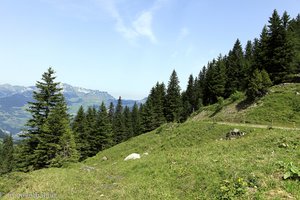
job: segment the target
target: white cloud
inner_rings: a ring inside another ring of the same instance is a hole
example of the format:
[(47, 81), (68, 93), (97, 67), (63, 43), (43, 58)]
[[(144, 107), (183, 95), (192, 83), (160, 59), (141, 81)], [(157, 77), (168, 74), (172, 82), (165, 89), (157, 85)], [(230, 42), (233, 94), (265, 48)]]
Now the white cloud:
[(155, 36), (152, 30), (152, 23), (153, 13), (150, 11), (145, 11), (147, 12), (143, 12), (132, 24), (135, 31), (138, 35), (148, 37), (151, 41), (152, 43), (156, 43), (157, 41)]
[(157, 0), (150, 9), (146, 10), (145, 10), (138, 15), (135, 19), (128, 23), (125, 23), (125, 19), (124, 19), (119, 11), (115, 1), (113, 0), (96, 0), (96, 1), (100, 7), (107, 11), (111, 17), (115, 20), (115, 28), (122, 36), (130, 41), (133, 41), (141, 37), (145, 37), (149, 39), (153, 44), (157, 43), (157, 40), (155, 34), (154, 34), (152, 25), (153, 23), (153, 16), (155, 12), (163, 6), (163, 3), (167, 0)]

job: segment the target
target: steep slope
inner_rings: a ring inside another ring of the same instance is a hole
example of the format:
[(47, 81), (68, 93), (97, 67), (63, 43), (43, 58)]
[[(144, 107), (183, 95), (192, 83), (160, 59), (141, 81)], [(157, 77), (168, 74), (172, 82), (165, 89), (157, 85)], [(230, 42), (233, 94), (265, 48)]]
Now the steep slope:
[[(33, 195), (42, 195), (59, 199), (213, 199), (228, 199), (232, 198), (241, 199), (300, 199), (300, 189), (299, 178), (283, 180), (288, 164), (292, 163), (300, 169), (300, 129), (285, 127), (285, 123), (292, 125), (284, 113), (293, 111), (293, 101), (298, 101), (298, 96), (294, 96), (299, 89), (299, 85), (284, 85), (272, 87), (272, 92), (260, 100), (256, 106), (244, 104), (242, 96), (234, 102), (226, 100), (222, 109), (215, 112), (217, 105), (206, 107), (197, 115), (182, 124), (171, 123), (166, 124), (151, 132), (139, 136), (99, 153), (94, 157), (83, 162), (70, 165), (60, 169), (56, 168), (44, 169), (28, 173), (11, 173), (0, 178), (0, 191), (4, 195), (2, 199), (18, 199), (21, 195), (29, 197)], [(259, 123), (269, 126), (269, 118), (282, 117), (272, 123), (283, 125), (280, 129), (247, 124), (239, 117), (245, 115), (245, 119), (252, 123), (256, 123), (255, 119), (260, 119)], [(226, 134), (231, 130), (237, 128), (247, 134), (234, 140), (226, 140)], [(123, 161), (125, 157), (132, 153), (139, 153), (143, 156), (138, 160)], [(292, 119), (298, 123), (299, 112), (295, 112)], [(237, 105), (248, 105), (238, 110)], [(214, 123), (218, 120), (223, 120), (224, 124)], [(235, 122), (235, 125), (228, 125), (227, 122)], [(255, 112), (257, 118), (251, 117)], [(226, 114), (229, 121), (224, 118)]]
[(230, 98), (226, 100), (221, 104), (217, 104), (202, 108), (194, 117), (193, 120), (218, 121), (239, 123), (262, 124), (273, 126), (277, 126), (300, 127), (300, 84), (291, 84), (287, 83), (282, 85), (273, 86), (270, 90), (269, 94), (264, 97), (253, 103), (246, 102), (243, 94), (235, 94)]

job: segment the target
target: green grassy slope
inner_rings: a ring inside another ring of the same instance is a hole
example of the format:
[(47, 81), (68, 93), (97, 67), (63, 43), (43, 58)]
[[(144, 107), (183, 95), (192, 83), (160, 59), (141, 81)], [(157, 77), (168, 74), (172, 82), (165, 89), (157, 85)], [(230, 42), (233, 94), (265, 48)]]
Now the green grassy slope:
[(271, 125), (279, 126), (292, 127), (300, 127), (300, 84), (285, 84), (281, 85), (278, 85), (271, 88), (269, 94), (259, 100), (253, 104), (249, 104), (244, 101), (244, 95), (240, 95), (239, 99), (233, 102), (231, 99), (225, 100), (223, 107), (219, 112), (217, 109), (217, 104), (206, 107), (204, 107), (198, 115), (193, 118), (196, 120), (204, 120), (223, 121), (230, 122), (247, 123)]
[[(154, 131), (131, 139), (123, 143), (99, 153), (98, 155), (83, 162), (75, 164), (59, 169), (55, 168), (39, 170), (29, 173), (13, 173), (0, 177), (0, 192), (4, 193), (3, 199), (17, 199), (22, 195), (44, 195), (61, 199), (207, 199), (216, 199), (229, 195), (233, 192), (243, 191), (235, 195), (236, 199), (300, 199), (300, 187), (299, 180), (282, 180), (284, 170), (281, 163), (293, 163), (300, 168), (300, 130), (273, 129), (250, 127), (243, 124), (233, 126), (208, 122), (208, 113), (213, 111), (213, 105), (205, 111), (207, 116), (201, 113), (183, 124), (166, 124)], [(261, 100), (262, 103), (258, 106), (239, 111), (245, 114), (247, 120), (253, 120), (251, 113), (256, 113), (271, 101), (273, 95), (289, 96), (293, 93), (285, 90), (279, 93), (280, 88), (275, 87), (270, 95)], [(226, 133), (235, 127), (248, 134), (240, 138), (233, 140), (224, 140)], [(124, 161), (125, 157), (133, 152), (142, 154), (146, 152), (150, 155), (142, 155), (141, 159), (137, 160)], [(268, 122), (268, 114), (258, 114), (262, 120), (261, 124)], [(229, 108), (224, 107), (215, 117), (224, 120), (221, 113)], [(279, 106), (276, 115), (284, 116)], [(241, 114), (235, 110), (232, 116)], [(229, 116), (230, 122), (237, 118)], [(296, 113), (293, 119), (297, 120), (299, 116)], [(282, 123), (283, 126), (287, 118), (283, 118)], [(229, 107), (236, 103), (227, 103)], [(105, 155), (109, 160), (102, 160)], [(295, 87), (290, 85), (288, 91)], [(249, 121), (253, 124), (257, 121)], [(294, 86), (299, 88), (299, 84)]]

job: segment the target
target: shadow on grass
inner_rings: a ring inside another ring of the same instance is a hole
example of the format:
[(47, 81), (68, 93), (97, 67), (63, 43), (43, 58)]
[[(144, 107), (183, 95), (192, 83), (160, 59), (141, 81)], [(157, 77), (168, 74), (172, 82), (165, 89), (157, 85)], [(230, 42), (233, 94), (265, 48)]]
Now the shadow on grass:
[(236, 109), (239, 111), (244, 110), (251, 106), (255, 101), (255, 100), (246, 99), (240, 102), (236, 105)]

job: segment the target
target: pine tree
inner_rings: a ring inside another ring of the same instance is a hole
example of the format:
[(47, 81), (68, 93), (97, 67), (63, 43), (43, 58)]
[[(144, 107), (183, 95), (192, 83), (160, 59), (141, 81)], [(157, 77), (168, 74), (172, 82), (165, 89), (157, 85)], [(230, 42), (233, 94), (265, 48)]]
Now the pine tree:
[(97, 118), (97, 111), (95, 107), (89, 107), (87, 111), (86, 116), (87, 128), (86, 126), (87, 132), (87, 143), (88, 145), (87, 150), (85, 154), (88, 157), (94, 156), (98, 151), (97, 150), (97, 140), (96, 142), (97, 136), (97, 130), (96, 126)]
[(283, 82), (289, 74), (293, 72), (292, 65), (295, 57), (294, 46), (288, 33), (287, 27), (289, 23), (289, 16), (285, 13), (283, 20), (279, 16), (277, 11), (275, 9), (272, 16), (269, 20), (268, 33), (269, 38), (267, 48), (268, 46), (268, 62), (266, 68), (267, 71), (270, 75), (271, 80), (276, 84)]
[(125, 138), (125, 127), (123, 115), (123, 109), (121, 97), (119, 97), (115, 112), (114, 114), (113, 123), (114, 140), (115, 144), (117, 144), (123, 142)]
[(143, 130), (143, 132), (148, 132), (153, 130), (158, 127), (157, 126), (157, 125), (155, 117), (154, 108), (153, 100), (151, 96), (152, 95), (149, 95), (147, 100), (145, 104), (141, 106), (141, 118)]
[(161, 84), (157, 82), (155, 86), (155, 87), (152, 88), (148, 97), (148, 100), (151, 101), (153, 112), (154, 124), (154, 129), (158, 127), (162, 124), (166, 122), (166, 120), (164, 114), (164, 104), (166, 92), (165, 91), (165, 87), (164, 83), (161, 83)]
[(97, 152), (94, 153), (98, 153), (100, 151), (110, 147), (112, 144), (113, 134), (112, 129), (112, 125), (110, 121), (106, 107), (104, 103), (105, 102), (102, 102), (97, 115), (97, 120), (96, 125), (97, 135), (96, 139), (97, 143), (97, 148), (96, 146)]
[(141, 119), (140, 115), (139, 108), (136, 102), (135, 102), (134, 106), (133, 106), (131, 115), (132, 119), (132, 126), (133, 136), (136, 136), (141, 134), (142, 130), (141, 123)]
[(240, 42), (239, 39), (237, 39), (232, 50), (229, 53), (227, 58), (226, 69), (226, 76), (227, 78), (225, 95), (228, 97), (236, 91), (240, 91), (244, 89), (243, 86), (247, 84), (244, 82), (246, 75), (247, 77), (245, 66), (244, 57), (242, 47)]
[(170, 79), (168, 85), (166, 97), (165, 102), (165, 108), (166, 120), (169, 122), (176, 122), (180, 121), (180, 117), (182, 106), (181, 100), (181, 96), (179, 82), (176, 71), (174, 69), (170, 77)]
[(262, 95), (263, 95), (267, 94), (268, 90), (272, 85), (272, 82), (267, 72), (265, 71), (267, 70), (263, 70), (261, 71), (262, 81), (262, 86), (261, 91)]
[(3, 144), (0, 147), (0, 175), (3, 174), (11, 172), (13, 169), (14, 159), (13, 152), (14, 154), (13, 140), (12, 135), (5, 135), (3, 140)]
[(288, 31), (289, 31), (292, 38), (293, 38), (293, 42), (295, 47), (295, 58), (293, 62), (293, 67), (295, 71), (295, 73), (300, 73), (300, 14), (298, 14), (298, 16), (294, 19), (291, 20), (290, 25)]
[(133, 137), (133, 132), (132, 121), (132, 117), (131, 112), (128, 106), (125, 106), (123, 113), (124, 123), (125, 131), (124, 131), (125, 133), (124, 140), (126, 140), (132, 137)]
[(112, 125), (113, 123), (113, 121), (115, 112), (114, 108), (114, 104), (111, 102), (109, 106), (108, 115), (109, 120)]
[(34, 102), (29, 102), (29, 108), (28, 110), (31, 115), (31, 117), (26, 124), (29, 129), (20, 137), (23, 137), (19, 158), (18, 167), (21, 170), (27, 171), (32, 169), (36, 169), (37, 163), (38, 158), (35, 152), (37, 148), (40, 143), (41, 138), (42, 128), (46, 122), (49, 114), (54, 107), (60, 102), (64, 101), (61, 91), (62, 89), (58, 86), (61, 83), (55, 82), (54, 70), (50, 67), (42, 76), (42, 80), (37, 82), (36, 86), (37, 90), (33, 92), (33, 96)]
[(218, 97), (223, 97), (225, 92), (226, 77), (225, 70), (225, 64), (223, 59), (221, 55), (220, 55), (217, 61), (214, 60), (210, 63), (209, 64), (206, 77), (207, 78), (206, 83), (207, 90), (207, 94), (206, 99), (207, 97), (206, 103), (210, 103), (209, 104), (218, 102), (217, 101)]
[(261, 74), (258, 69), (255, 69), (252, 75), (248, 84), (247, 90), (246, 91), (246, 95), (248, 99), (253, 101), (254, 100), (258, 97), (262, 96), (261, 92), (262, 84), (262, 78)]
[[(63, 98), (62, 101), (56, 104), (56, 105), (50, 112), (46, 121), (42, 126), (41, 131), (39, 135), (39, 143), (33, 154), (38, 158), (34, 166), (35, 169), (38, 169), (46, 167), (55, 166), (59, 167), (65, 162), (74, 161), (72, 162), (78, 161), (79, 155), (77, 152), (75, 142), (74, 136), (71, 130), (69, 116), (67, 112), (67, 107), (65, 102)], [(67, 150), (69, 153), (65, 154)]]
[(89, 149), (87, 130), (87, 124), (85, 112), (83, 106), (80, 106), (80, 107), (73, 121), (72, 125), (72, 129), (74, 133), (75, 137), (74, 136), (77, 149), (80, 155), (80, 161), (86, 159), (88, 155), (87, 156), (88, 147)]
[[(191, 114), (193, 112), (197, 109), (197, 105), (198, 103), (196, 99), (196, 91), (194, 78), (192, 74), (189, 77), (187, 88), (185, 94), (186, 92), (186, 101), (188, 101), (184, 104), (186, 104), (186, 109), (188, 109), (187, 113)], [(184, 99), (183, 101), (185, 101)]]
[(205, 65), (200, 72), (197, 79), (195, 79), (195, 90), (196, 110), (197, 110), (202, 106), (204, 97), (205, 95), (205, 88), (206, 70), (207, 72)]

